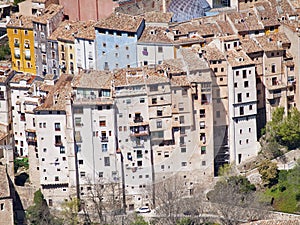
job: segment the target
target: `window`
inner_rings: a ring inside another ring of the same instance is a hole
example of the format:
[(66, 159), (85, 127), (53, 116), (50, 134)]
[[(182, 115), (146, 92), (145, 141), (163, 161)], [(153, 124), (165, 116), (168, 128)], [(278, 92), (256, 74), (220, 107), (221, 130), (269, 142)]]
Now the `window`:
[(163, 111), (161, 110), (157, 110), (157, 116), (162, 116), (163, 115)]
[(78, 161), (79, 165), (83, 165), (83, 160), (80, 160)]
[(99, 121), (99, 126), (101, 127), (105, 127), (106, 125), (106, 121), (104, 119), (103, 121)]
[(59, 177), (57, 176), (55, 176), (55, 181), (59, 181)]
[(3, 211), (4, 211), (4, 203), (1, 203), (0, 206), (0, 210)]
[[(48, 203), (49, 206), (53, 206), (53, 202), (52, 199), (47, 200), (49, 201), (49, 205)], [(46, 180), (46, 179), (45, 178), (45, 180)]]
[(155, 123), (157, 124), (157, 128), (162, 128), (162, 122), (163, 121), (159, 120)]
[(249, 87), (249, 82), (248, 81), (244, 81), (244, 86), (245, 88)]
[(16, 29), (14, 29), (14, 34), (17, 34), (18, 32), (18, 30)]
[(200, 129), (205, 129), (205, 121), (200, 121), (200, 123), (199, 126), (200, 124)]
[(85, 172), (80, 172), (80, 177), (85, 177)]
[(181, 162), (181, 166), (186, 167), (187, 166), (187, 162)]
[(98, 176), (100, 177), (98, 178), (102, 178), (103, 176), (103, 172), (99, 172)]
[(104, 157), (104, 166), (110, 166), (110, 158), (108, 157)]
[(60, 154), (64, 154), (65, 152), (65, 147), (64, 146), (60, 146)]
[(252, 110), (253, 108), (253, 106), (251, 105), (249, 105), (249, 110)]
[(54, 124), (55, 126), (55, 131), (60, 131), (61, 130), (60, 125), (60, 123), (56, 123)]
[(274, 73), (276, 73), (276, 65), (274, 64), (272, 64), (271, 68), (271, 72)]
[(126, 104), (131, 104), (131, 99), (126, 99)]
[(202, 166), (206, 166), (206, 161), (202, 161)]
[(247, 78), (247, 70), (243, 70), (243, 78)]
[(237, 100), (238, 102), (242, 102), (242, 93), (238, 93), (237, 96)]
[(157, 104), (157, 98), (152, 98), (152, 104)]
[(239, 76), (239, 71), (236, 71), (235, 75), (236, 73), (236, 76)]
[(186, 148), (181, 148), (181, 152), (184, 153), (186, 152)]
[(61, 136), (59, 135), (55, 135), (55, 145), (58, 146), (62, 145)]
[(158, 48), (158, 52), (161, 53), (163, 52), (163, 47), (159, 46)]
[(106, 43), (102, 43), (102, 46), (105, 47), (106, 47)]
[(239, 109), (240, 113), (240, 115), (244, 115), (244, 107), (240, 107)]
[(108, 144), (102, 144), (102, 152), (107, 152), (108, 148)]
[(205, 118), (205, 109), (201, 109), (199, 110), (200, 118)]
[(75, 117), (75, 126), (82, 126), (81, 119), (80, 117)]
[(156, 85), (151, 85), (150, 88), (151, 93), (153, 91), (158, 91), (158, 86)]
[(137, 166), (141, 167), (142, 165), (142, 161), (137, 161)]
[(219, 118), (220, 118), (220, 111), (216, 111), (216, 117)]
[(184, 124), (184, 116), (180, 116), (179, 119), (180, 124)]
[(201, 146), (201, 154), (206, 154), (206, 146)]

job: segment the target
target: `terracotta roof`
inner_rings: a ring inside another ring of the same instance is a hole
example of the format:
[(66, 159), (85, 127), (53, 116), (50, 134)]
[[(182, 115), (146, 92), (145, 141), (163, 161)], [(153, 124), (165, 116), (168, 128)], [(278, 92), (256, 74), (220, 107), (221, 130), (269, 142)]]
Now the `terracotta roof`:
[(0, 166), (0, 175), (1, 179), (0, 186), (0, 198), (10, 197), (10, 191), (8, 179), (6, 171), (6, 167), (1, 165)]
[(53, 85), (46, 84), (42, 81), (35, 81), (34, 84), (36, 85), (32, 85), (29, 89), (28, 92), (34, 93), (32, 92), (36, 91), (33, 89), (35, 88), (43, 92), (49, 93), (53, 88), (55, 86)]
[(223, 21), (217, 20), (219, 21), (216, 21), (218, 27), (222, 34), (225, 34), (230, 35), (234, 34), (234, 32), (231, 26), (228, 21)]
[(48, 1), (46, 0), (31, 0), (32, 2), (39, 3), (46, 3)]
[(138, 41), (138, 42), (149, 43), (173, 43), (173, 40), (167, 34), (167, 30), (161, 27), (156, 27), (150, 26), (145, 28), (141, 36)]
[(34, 81), (35, 77), (34, 75), (20, 73), (16, 73), (12, 78), (9, 83), (18, 83), (22, 80), (26, 81), (27, 84), (31, 84)]
[(183, 70), (184, 64), (184, 63), (182, 59), (167, 59), (169, 60), (164, 60), (160, 66), (162, 68), (170, 73), (174, 74), (187, 73)]
[(212, 60), (225, 60), (225, 56), (214, 44), (210, 44), (208, 45), (207, 45), (202, 48), (204, 52), (204, 56), (207, 60), (211, 61)]
[(171, 20), (173, 13), (169, 12), (165, 13), (161, 12), (157, 12), (154, 11), (150, 12), (146, 12), (144, 15), (145, 22), (152, 23), (169, 23)]
[(205, 60), (200, 58), (198, 53), (192, 49), (190, 48), (182, 48), (178, 50), (182, 56), (185, 65), (190, 72), (199, 70), (208, 69), (209, 67), (206, 61)]
[(235, 67), (249, 65), (254, 65), (254, 62), (248, 57), (244, 51), (240, 50), (241, 51), (233, 50), (228, 50), (227, 53), (227, 57), (228, 61), (231, 66), (231, 67)]
[(49, 110), (56, 110), (65, 111), (66, 109), (66, 103), (71, 97), (72, 90), (71, 83), (73, 76), (64, 74), (62, 74), (59, 79), (56, 83), (54, 87), (47, 96), (44, 103), (40, 106), (39, 106), (34, 109), (38, 111)]
[(33, 25), (32, 21), (34, 17), (32, 16), (27, 16), (15, 14), (13, 15), (12, 15), (10, 20), (7, 25), (7, 28), (18, 28), (29, 29), (33, 29)]
[(50, 36), (48, 39), (50, 40), (54, 40), (65, 41), (74, 42), (75, 40), (74, 34), (78, 32), (81, 28), (85, 26), (85, 22), (80, 21), (76, 22), (72, 21), (63, 21), (57, 28)]
[(179, 76), (172, 76), (171, 80), (170, 78), (171, 84), (173, 86), (182, 86), (180, 87), (186, 86), (190, 86), (190, 83), (186, 75), (183, 75)]
[(276, 33), (265, 36), (261, 36), (255, 37), (255, 39), (260, 46), (264, 51), (283, 50), (282, 44), (289, 44), (290, 42), (286, 35), (283, 33)]
[(144, 19), (142, 17), (138, 16), (133, 16), (125, 14), (119, 13), (113, 13), (107, 18), (102, 20), (97, 23), (96, 23), (95, 27), (103, 29), (114, 30), (130, 32), (137, 32), (138, 29), (142, 23)]
[(82, 72), (74, 76), (72, 83), (72, 87), (81, 88), (100, 89), (100, 88), (111, 89), (113, 75), (112, 72), (105, 71), (101, 71), (89, 70), (88, 71)]
[(278, 15), (275, 13), (275, 9), (273, 7), (270, 2), (266, 1), (264, 2), (260, 2), (255, 4), (255, 9), (259, 18), (262, 23), (264, 27), (277, 26), (279, 26), (280, 25), (277, 19)]
[(238, 31), (239, 32), (244, 32), (258, 30), (263, 30), (264, 28), (256, 16), (256, 15), (252, 9), (249, 9), (251, 10), (240, 12), (236, 12), (228, 13), (227, 15), (230, 19), (235, 27)]
[(45, 24), (60, 12), (63, 8), (63, 6), (55, 4), (50, 4), (43, 12), (42, 10), (42, 15), (37, 17), (34, 17), (33, 21), (39, 23)]
[(242, 49), (247, 53), (251, 53), (260, 52), (264, 50), (252, 39), (246, 38), (245, 38), (240, 40)]
[(95, 40), (95, 30), (94, 25), (97, 23), (94, 21), (87, 21), (78, 31), (75, 35), (76, 38), (91, 40)]

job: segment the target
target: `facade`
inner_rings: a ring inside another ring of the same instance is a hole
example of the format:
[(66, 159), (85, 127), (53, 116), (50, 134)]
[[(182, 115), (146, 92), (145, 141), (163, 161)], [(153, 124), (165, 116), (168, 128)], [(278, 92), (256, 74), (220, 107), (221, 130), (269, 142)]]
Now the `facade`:
[(14, 15), (11, 19), (7, 25), (7, 33), (9, 40), (9, 46), (11, 50), (12, 60), (12, 69), (19, 72), (34, 74), (36, 73), (35, 63), (34, 50), (34, 35), (32, 21), (33, 18), (31, 17), (20, 15)]
[(242, 51), (230, 50), (227, 51), (228, 57), (228, 98), (229, 108), (228, 112), (229, 120), (229, 135), (230, 157), (230, 161), (239, 164), (243, 161), (256, 155), (258, 151), (257, 132), (256, 126), (257, 106), (256, 80), (255, 71), (255, 66), (252, 60)]
[(120, 187), (122, 180), (120, 155), (117, 152), (117, 145), (115, 111), (114, 102), (112, 96), (112, 73), (100, 71), (86, 71), (74, 76), (72, 83), (73, 91), (74, 95), (72, 108), (74, 121), (76, 151), (77, 153), (77, 162), (79, 178), (80, 192), (80, 197), (89, 201), (90, 191), (93, 186), (109, 184), (115, 184)]
[(71, 91), (72, 93), (71, 82), (72, 78), (68, 75), (61, 75), (54, 88), (49, 93), (43, 104), (34, 109), (35, 116), (37, 148), (37, 154), (39, 159), (40, 183), (41, 190), (49, 206), (59, 209), (64, 201), (77, 196), (77, 172), (76, 158), (74, 146), (74, 133), (71, 103)]
[(99, 20), (108, 17), (114, 10), (114, 8), (118, 6), (118, 2), (117, 1), (109, 0), (81, 0), (77, 1), (69, 0), (59, 0), (59, 4), (65, 7), (64, 8), (64, 9), (66, 17), (67, 18), (71, 20), (78, 21)]
[(85, 25), (79, 30), (75, 36), (75, 45), (76, 63), (78, 70), (86, 70), (91, 69), (95, 70), (96, 68), (96, 61), (95, 40), (95, 31), (94, 24), (96, 23), (91, 21)]
[(126, 15), (126, 14), (115, 13), (110, 16), (106, 20), (98, 22), (95, 26), (96, 34), (96, 40), (95, 44), (96, 48), (96, 68), (99, 70), (111, 70), (120, 68), (137, 67), (137, 40), (141, 35), (144, 28), (144, 20), (142, 17)]
[(55, 4), (50, 4), (43, 12), (41, 16), (36, 17), (32, 20), (33, 22), (33, 29), (35, 34), (34, 37), (34, 51), (36, 56), (35, 60), (36, 66), (36, 74), (40, 76), (45, 76), (48, 72), (48, 68), (47, 61), (48, 63), (47, 52), (48, 51), (47, 39), (59, 25), (63, 19), (63, 7)]

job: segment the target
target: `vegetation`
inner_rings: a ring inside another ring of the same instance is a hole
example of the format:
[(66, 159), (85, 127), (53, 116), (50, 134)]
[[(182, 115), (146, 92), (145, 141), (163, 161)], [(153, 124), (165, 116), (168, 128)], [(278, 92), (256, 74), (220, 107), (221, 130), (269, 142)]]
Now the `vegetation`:
[(148, 222), (145, 221), (143, 217), (135, 214), (134, 222), (133, 220), (130, 224), (131, 225), (148, 225)]
[(14, 5), (19, 5), (17, 4), (26, 0), (14, 0)]
[(49, 208), (45, 199), (40, 189), (34, 193), (34, 205), (29, 207), (27, 211), (26, 217), (28, 221), (28, 224), (33, 225), (49, 225), (47, 224), (56, 225), (62, 225), (62, 222), (51, 215)]
[(14, 171), (16, 174), (19, 168), (23, 168), (28, 169), (29, 167), (28, 158), (18, 158), (14, 160)]
[(285, 170), (280, 171), (278, 175), (278, 183), (275, 185), (266, 189), (265, 193), (265, 197), (267, 197), (268, 201), (271, 203), (275, 210), (291, 213), (299, 212), (300, 208), (300, 165), (298, 164), (295, 168), (288, 171), (283, 171)]
[(74, 225), (78, 224), (79, 219), (78, 218), (79, 205), (80, 203), (79, 199), (75, 198), (72, 199), (72, 200), (64, 202), (62, 205), (62, 214), (63, 224)]
[(2, 60), (9, 59), (11, 54), (10, 49), (8, 43), (5, 44), (0, 46), (0, 60)]
[(289, 111), (287, 116), (283, 115), (285, 114), (284, 109), (283, 107), (279, 107), (274, 110), (274, 111), (272, 115), (272, 120), (267, 123), (265, 131), (265, 138), (267, 142), (268, 143), (272, 143), (272, 145), (276, 144), (276, 143), (287, 148), (289, 150), (298, 148), (300, 145), (300, 113), (295, 107), (293, 108)]
[(278, 171), (277, 164), (268, 159), (266, 159), (261, 162), (258, 168), (258, 170), (261, 176), (261, 178), (264, 184), (268, 186), (271, 186), (277, 183), (278, 179)]

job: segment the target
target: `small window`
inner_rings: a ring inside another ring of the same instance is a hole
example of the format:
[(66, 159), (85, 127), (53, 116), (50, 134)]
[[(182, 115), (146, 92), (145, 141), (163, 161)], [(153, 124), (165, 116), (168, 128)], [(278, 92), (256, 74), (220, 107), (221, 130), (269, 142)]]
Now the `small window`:
[(55, 123), (55, 131), (60, 131), (61, 130), (60, 123)]
[(83, 160), (80, 160), (78, 161), (79, 165), (83, 165)]
[(201, 146), (201, 154), (206, 154), (206, 146)]
[(181, 162), (181, 165), (182, 167), (186, 167), (187, 166), (187, 162)]
[(249, 82), (248, 81), (244, 81), (244, 86), (245, 88), (249, 87)]
[(104, 157), (104, 166), (110, 166), (110, 158), (108, 157)]
[(145, 103), (145, 98), (140, 98), (140, 103)]
[(103, 121), (99, 121), (99, 126), (101, 127), (105, 127), (106, 125), (106, 121), (104, 119)]
[(158, 47), (158, 52), (161, 53), (163, 52), (163, 47), (161, 46)]

